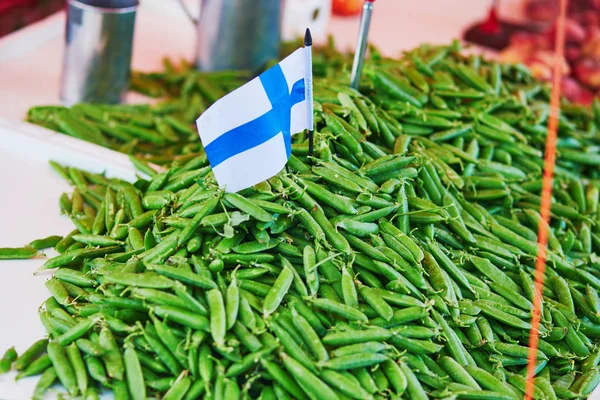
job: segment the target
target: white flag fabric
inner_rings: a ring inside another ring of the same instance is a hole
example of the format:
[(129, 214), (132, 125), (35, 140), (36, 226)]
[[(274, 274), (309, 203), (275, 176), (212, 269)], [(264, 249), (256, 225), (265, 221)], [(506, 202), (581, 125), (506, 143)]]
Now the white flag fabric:
[(309, 106), (312, 115), (312, 98), (310, 103), (306, 100), (306, 90), (313, 82), (305, 82), (307, 67), (304, 49), (300, 48), (280, 62), (246, 84), (220, 99), (205, 111), (196, 121), (201, 140), (219, 185), (229, 192), (236, 192), (254, 185), (276, 175), (285, 165), (291, 153), (291, 135), (312, 127), (307, 116)]

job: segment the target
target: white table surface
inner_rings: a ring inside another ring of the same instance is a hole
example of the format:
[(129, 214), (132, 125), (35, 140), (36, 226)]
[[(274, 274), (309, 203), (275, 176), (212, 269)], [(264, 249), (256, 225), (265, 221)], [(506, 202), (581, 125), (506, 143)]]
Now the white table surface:
[[(25, 245), (34, 239), (55, 235), (64, 235), (73, 230), (72, 222), (65, 216), (59, 215), (58, 202), (59, 195), (71, 189), (47, 164), (51, 160), (97, 172), (107, 171), (107, 175), (129, 180), (135, 179), (135, 173), (125, 155), (31, 125), (19, 130), (0, 120), (0, 246), (5, 247), (16, 247)], [(43, 259), (36, 260), (0, 261), (0, 329), (0, 354), (13, 344), (19, 353), (25, 350), (30, 344), (44, 336), (45, 332), (38, 318), (37, 309), (49, 295), (43, 284), (50, 274), (46, 272), (34, 277), (33, 272), (43, 263)], [(38, 378), (27, 378), (15, 384), (14, 373), (0, 375), (0, 400), (28, 399)], [(47, 256), (55, 255), (55, 251), (48, 251)]]
[[(0, 246), (21, 246), (34, 239), (56, 234), (64, 235), (74, 228), (66, 217), (59, 215), (58, 200), (61, 193), (70, 189), (46, 164), (49, 159), (69, 160), (83, 167), (95, 169), (108, 168), (121, 176), (132, 176), (121, 157), (102, 153), (96, 158), (86, 155), (84, 145), (77, 151), (77, 144), (63, 151), (56, 147), (41, 145), (36, 141), (15, 140), (14, 132), (21, 130), (30, 131), (34, 137), (38, 133), (21, 123), (28, 108), (34, 105), (58, 103), (58, 87), (62, 59), (65, 16), (63, 12), (51, 17), (0, 40)], [(376, 4), (372, 24), (370, 38), (384, 53), (394, 55), (424, 42), (444, 44), (460, 35), (465, 26), (485, 16), (491, 0), (379, 0)], [(43, 285), (49, 274), (34, 276), (33, 272), (42, 264), (43, 260), (0, 262), (0, 353), (13, 344), (20, 353), (36, 340), (44, 336), (44, 331), (37, 315), (38, 308), (49, 294)], [(190, 58), (193, 53), (194, 29), (174, 0), (142, 0), (137, 19), (132, 66), (136, 69), (149, 71), (160, 68), (162, 56)], [(15, 383), (13, 374), (0, 375), (0, 400), (20, 400), (30, 398), (36, 379), (27, 378)], [(330, 22), (330, 30), (341, 48), (352, 48), (357, 35), (358, 17), (345, 19), (335, 18)], [(140, 100), (133, 95), (132, 101)]]

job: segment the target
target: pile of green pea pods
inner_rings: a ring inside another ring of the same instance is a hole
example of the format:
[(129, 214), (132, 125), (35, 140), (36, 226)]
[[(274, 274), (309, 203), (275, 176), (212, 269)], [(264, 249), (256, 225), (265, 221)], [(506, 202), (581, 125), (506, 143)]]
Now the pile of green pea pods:
[(165, 71), (158, 73), (147, 73), (133, 72), (131, 80), (131, 89), (148, 96), (162, 99), (152, 104), (120, 105), (88, 104), (77, 104), (70, 108), (62, 106), (34, 106), (27, 112), (27, 121), (64, 134), (134, 156), (144, 157), (154, 164), (163, 165), (175, 162), (184, 162), (198, 155), (202, 150), (197, 131), (190, 125), (212, 103), (230, 91), (240, 86), (248, 80), (249, 73), (241, 71), (229, 71), (210, 73), (203, 73), (193, 70), (185, 61), (176, 66), (169, 60), (165, 59)]
[[(130, 183), (55, 164), (53, 168), (75, 187), (73, 193), (61, 196), (60, 207), (77, 228), (67, 236), (42, 239), (20, 249), (0, 248), (0, 259), (35, 257), (44, 247), (53, 247), (60, 255), (46, 260), (41, 269), (57, 269), (45, 285), (52, 295), (39, 311), (48, 335), (19, 356), (11, 349), (0, 363), (0, 373), (14, 367), (21, 377), (42, 374), (35, 391), (36, 399), (57, 381), (72, 395), (92, 399), (110, 388), (117, 399), (234, 399), (241, 398), (280, 399), (518, 399), (523, 398), (531, 321), (540, 198), (549, 91), (522, 66), (496, 64), (474, 56), (465, 57), (456, 44), (445, 47), (423, 46), (394, 61), (374, 53), (366, 64), (360, 92), (344, 86), (345, 73), (328, 73), (315, 82), (315, 157), (309, 158), (306, 137), (297, 134), (288, 166), (275, 177), (239, 193), (225, 193), (218, 188), (205, 155), (201, 153), (156, 172), (142, 157), (135, 159), (141, 179)], [(600, 228), (598, 224), (600, 145), (600, 106), (589, 108), (564, 103), (561, 113), (535, 384), (535, 399), (586, 399), (600, 381), (600, 257)]]

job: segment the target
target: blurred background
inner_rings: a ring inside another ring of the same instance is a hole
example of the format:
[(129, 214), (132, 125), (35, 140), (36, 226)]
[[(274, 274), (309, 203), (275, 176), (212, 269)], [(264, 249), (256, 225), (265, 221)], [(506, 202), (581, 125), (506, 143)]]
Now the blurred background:
[[(557, 0), (475, 0), (399, 2), (399, 0), (378, 0), (379, 5), (375, 17), (370, 39), (377, 43), (382, 52), (390, 54), (400, 49), (410, 48), (417, 43), (447, 41), (461, 33), (464, 40), (476, 44), (486, 51), (488, 55), (507, 62), (518, 62), (529, 66), (536, 77), (547, 81), (551, 80), (554, 42), (554, 23), (558, 10)], [(563, 64), (566, 71), (563, 81), (563, 92), (570, 100), (587, 105), (600, 90), (600, 0), (570, 0), (567, 25), (567, 44)], [(285, 41), (302, 33), (308, 19), (318, 17), (309, 15), (316, 6), (326, 10), (326, 15), (318, 15), (322, 23), (312, 28), (314, 37), (318, 40), (328, 33), (335, 33), (336, 39), (341, 48), (350, 48), (354, 45), (358, 18), (362, 5), (362, 0), (287, 0), (288, 17), (282, 26), (282, 36)], [(0, 38), (65, 9), (66, 0), (0, 0)], [(182, 13), (177, 0), (141, 1), (143, 6), (160, 3), (165, 12)], [(173, 35), (181, 35), (192, 44), (194, 33), (189, 25), (180, 27), (182, 32), (169, 32)], [(155, 40), (139, 40), (136, 46), (144, 52), (153, 51)], [(198, 0), (184, 0), (192, 10), (198, 10)], [(390, 24), (396, 25), (398, 34), (392, 37), (387, 33)], [(11, 55), (4, 49), (0, 58), (13, 57), (21, 52), (13, 51)], [(134, 55), (134, 67), (139, 62)], [(158, 29), (158, 25), (153, 25), (153, 30)], [(150, 65), (145, 58), (144, 65)]]
[(1, 37), (42, 19), (60, 10), (64, 7), (66, 0), (0, 0), (0, 37)]

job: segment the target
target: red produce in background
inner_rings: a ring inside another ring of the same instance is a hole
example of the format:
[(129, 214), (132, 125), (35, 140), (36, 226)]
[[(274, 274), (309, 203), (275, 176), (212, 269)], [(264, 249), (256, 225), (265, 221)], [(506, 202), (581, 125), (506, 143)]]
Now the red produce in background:
[(556, 18), (558, 12), (558, 8), (556, 2), (552, 0), (535, 0), (533, 1), (529, 1), (526, 6), (526, 12), (528, 16), (531, 20), (538, 21), (550, 21)]
[[(600, 94), (600, 0), (570, 0), (568, 14), (565, 27), (566, 41), (563, 69), (565, 76), (562, 82), (563, 93), (569, 100), (579, 103), (588, 104), (592, 101), (594, 94)], [(551, 81), (554, 56), (555, 25), (551, 24), (550, 28), (543, 33), (518, 32), (512, 35), (509, 46), (501, 52), (501, 60), (508, 62), (520, 62), (529, 66), (534, 76), (545, 81)], [(526, 5), (525, 10), (528, 16), (532, 20), (552, 23), (556, 18), (558, 6), (557, 0), (530, 0)]]
[(332, 0), (332, 11), (334, 15), (345, 16), (350, 16), (354, 15), (359, 14), (362, 8), (363, 4), (363, 0)]
[(0, 37), (30, 24), (58, 11), (64, 7), (66, 0), (0, 0)]
[(577, 103), (587, 105), (591, 104), (594, 96), (592, 92), (584, 88), (574, 79), (570, 77), (564, 77), (562, 81), (561, 88), (563, 95), (571, 101)]

